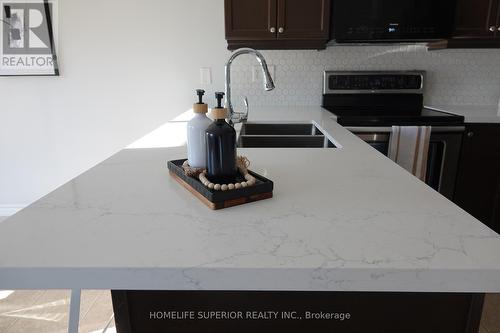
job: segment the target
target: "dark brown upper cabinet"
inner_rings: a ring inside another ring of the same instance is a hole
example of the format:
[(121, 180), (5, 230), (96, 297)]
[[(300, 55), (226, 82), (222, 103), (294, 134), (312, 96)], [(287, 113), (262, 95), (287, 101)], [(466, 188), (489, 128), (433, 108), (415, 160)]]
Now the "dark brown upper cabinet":
[(329, 38), (330, 0), (225, 0), (225, 33), (228, 44), (228, 49), (232, 50), (241, 47), (251, 47), (259, 49), (321, 49), (325, 47)]
[(225, 24), (226, 38), (228, 41), (235, 40), (272, 40), (276, 39), (277, 5), (277, 0), (225, 0)]
[(457, 5), (454, 29), (453, 35), (451, 39), (435, 42), (429, 44), (429, 49), (458, 48), (500, 48), (500, 0), (458, 0)]
[(278, 33), (277, 37), (280, 39), (318, 39), (327, 40), (329, 36), (330, 3), (326, 0), (310, 0), (306, 1), (300, 0), (278, 0)]
[(455, 25), (454, 37), (462, 37), (489, 38), (493, 38), (500, 35), (500, 24), (499, 20), (500, 10), (500, 0), (458, 0)]

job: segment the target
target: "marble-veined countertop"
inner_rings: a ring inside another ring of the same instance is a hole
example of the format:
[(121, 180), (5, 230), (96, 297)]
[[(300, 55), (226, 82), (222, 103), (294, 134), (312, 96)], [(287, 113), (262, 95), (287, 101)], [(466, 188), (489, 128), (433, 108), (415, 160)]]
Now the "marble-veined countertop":
[(186, 157), (185, 147), (140, 149), (125, 149), (62, 186), (0, 224), (0, 289), (47, 288), (152, 289), (185, 290), (318, 290), (452, 292), (500, 292), (500, 236), (337, 124), (333, 115), (318, 107), (290, 108), (275, 107), (250, 110), (250, 121), (313, 121), (340, 147), (335, 149), (240, 149), (252, 162), (251, 169), (275, 181), (274, 198), (212, 212), (171, 178), (165, 166), (165, 161)]

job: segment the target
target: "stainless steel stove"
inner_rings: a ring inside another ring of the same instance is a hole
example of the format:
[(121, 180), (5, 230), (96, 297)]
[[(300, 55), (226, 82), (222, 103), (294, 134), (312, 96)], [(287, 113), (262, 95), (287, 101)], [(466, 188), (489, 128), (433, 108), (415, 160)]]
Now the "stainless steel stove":
[(396, 125), (403, 126), (407, 125), (412, 126), (420, 125), (439, 126), (462, 125), (464, 121), (464, 117), (428, 109), (423, 107), (423, 99), (425, 72), (421, 71), (373, 72), (350, 72), (326, 71), (324, 75), (323, 107), (337, 115), (338, 121), (343, 126), (389, 126)]
[(425, 182), (436, 190), (451, 199), (454, 192), (458, 161), (464, 128), (464, 117), (425, 108), (423, 104), (424, 85), (426, 75), (425, 71), (325, 71), (324, 78), (322, 106), (337, 116), (338, 123), (346, 127), (383, 154), (388, 155), (389, 147), (395, 126), (431, 126), (431, 132), (428, 151)]

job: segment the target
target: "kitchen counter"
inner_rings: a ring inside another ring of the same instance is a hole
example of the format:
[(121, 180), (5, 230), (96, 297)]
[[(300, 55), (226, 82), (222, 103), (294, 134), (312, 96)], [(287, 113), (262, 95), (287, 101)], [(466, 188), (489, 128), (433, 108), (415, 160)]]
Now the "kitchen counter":
[(239, 153), (248, 157), (252, 163), (250, 169), (275, 181), (274, 198), (212, 212), (169, 176), (165, 161), (186, 157), (186, 147), (138, 149), (125, 149), (62, 186), (0, 224), (0, 289), (68, 288), (73, 289), (225, 290), (391, 291), (446, 292), (500, 292), (500, 236), (337, 124), (333, 115), (318, 107), (291, 108), (273, 107), (250, 110), (250, 121), (314, 121), (340, 147), (335, 149), (239, 149)]
[(465, 116), (465, 123), (500, 123), (500, 107), (492, 105), (490, 106), (466, 105), (438, 105), (432, 106), (425, 106), (434, 110), (446, 112), (458, 115)]

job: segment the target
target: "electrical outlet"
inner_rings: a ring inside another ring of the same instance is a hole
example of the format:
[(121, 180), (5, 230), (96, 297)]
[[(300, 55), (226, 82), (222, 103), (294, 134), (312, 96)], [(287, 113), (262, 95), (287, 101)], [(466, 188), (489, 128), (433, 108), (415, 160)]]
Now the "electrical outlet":
[(211, 72), (211, 68), (209, 67), (203, 67), (201, 68), (200, 69), (200, 84), (205, 85), (211, 84), (212, 83)]
[[(260, 82), (263, 80), (262, 73), (262, 69), (260, 65), (254, 65), (252, 68), (252, 82)], [(275, 65), (268, 65), (268, 70), (274, 82), (275, 79)]]

